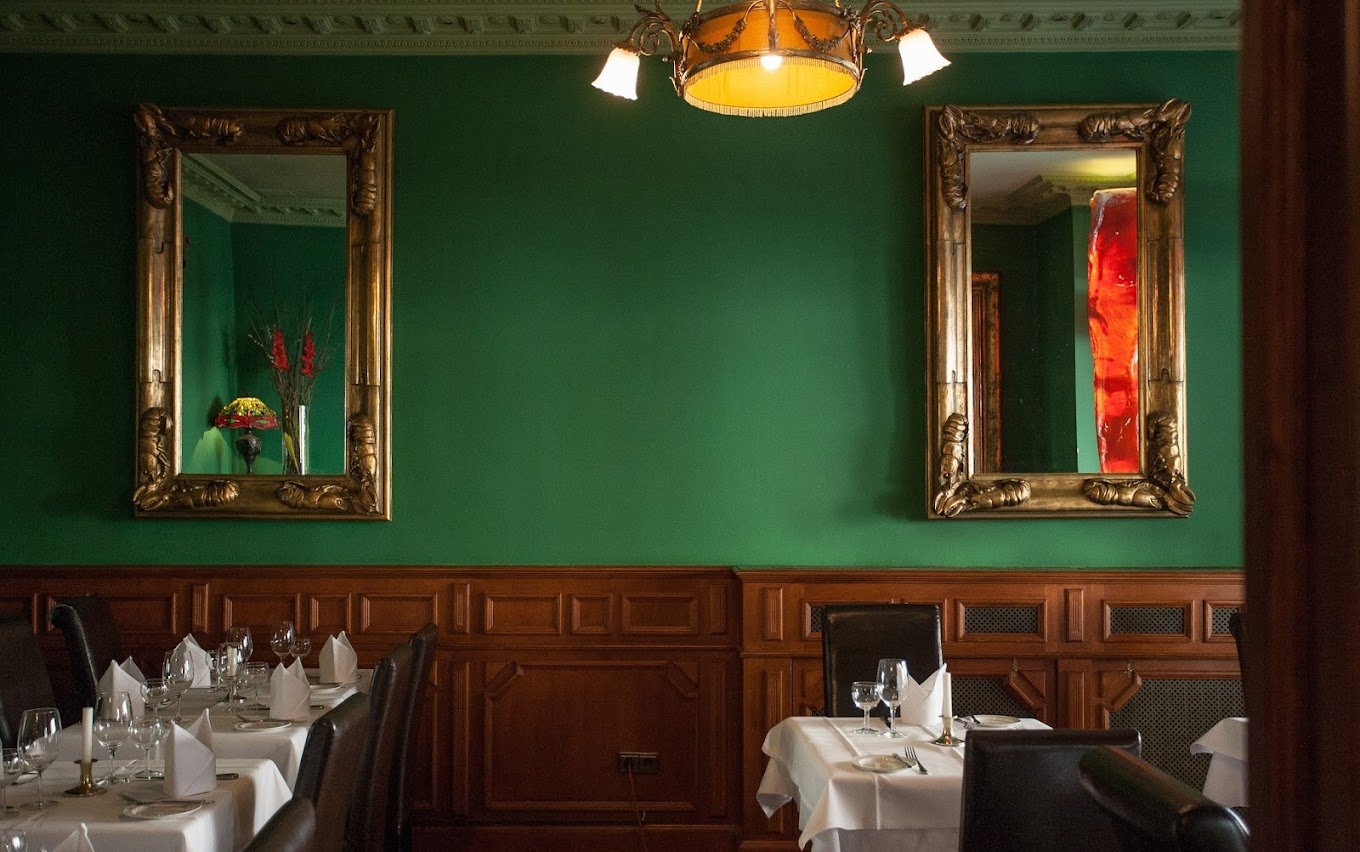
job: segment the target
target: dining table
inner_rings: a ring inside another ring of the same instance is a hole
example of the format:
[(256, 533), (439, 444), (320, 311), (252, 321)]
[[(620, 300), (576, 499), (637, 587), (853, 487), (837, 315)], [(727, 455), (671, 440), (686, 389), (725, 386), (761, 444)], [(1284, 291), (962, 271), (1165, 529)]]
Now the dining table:
[[(295, 785), (309, 726), (312, 722), (356, 692), (367, 692), (372, 669), (363, 669), (353, 683), (342, 685), (328, 685), (315, 682), (315, 671), (308, 674), (313, 680), (308, 718), (275, 727), (260, 723), (268, 716), (267, 708), (246, 706), (228, 707), (220, 705), (222, 693), (208, 688), (194, 688), (185, 692), (180, 710), (180, 720), (186, 725), (198, 717), (204, 709), (208, 709), (213, 735), (213, 751), (220, 758), (258, 758), (273, 761), (290, 789)], [(58, 760), (74, 760), (80, 757), (82, 733), (81, 725), (66, 726), (58, 735)], [(128, 742), (119, 749), (118, 770), (125, 771), (133, 761), (127, 757), (139, 755)], [(95, 746), (96, 758), (102, 758), (99, 767), (108, 766), (107, 755), (101, 747)]]
[(18, 814), (0, 817), (0, 829), (22, 829), (29, 852), (53, 849), (84, 825), (93, 848), (99, 852), (232, 852), (243, 847), (293, 794), (272, 759), (217, 759), (219, 778), (213, 791), (184, 798), (200, 805), (187, 813), (164, 816), (153, 800), (164, 797), (161, 782), (137, 781), (108, 786), (102, 795), (79, 797), (64, 794), (78, 782), (78, 765), (69, 761), (56, 761), (42, 774), (44, 797), (57, 803), (43, 810), (23, 810), (23, 804), (37, 800), (37, 786), (32, 775), (23, 777), (6, 791), (9, 804), (20, 807)]
[[(756, 799), (768, 817), (790, 801), (797, 806), (800, 831), (799, 846), (818, 852), (865, 852), (888, 849), (898, 852), (958, 850), (964, 753), (969, 727), (962, 719), (955, 722), (954, 734), (964, 745), (942, 746), (931, 742), (941, 735), (941, 726), (896, 725), (905, 737), (889, 738), (880, 735), (884, 722), (875, 718), (876, 734), (854, 733), (864, 722), (861, 718), (787, 717), (768, 732), (762, 748), (769, 759)], [(988, 727), (1043, 729), (1049, 727), (1035, 718), (988, 722)], [(926, 773), (904, 761), (874, 761), (873, 755), (902, 755), (906, 746), (911, 746)], [(879, 772), (857, 767), (857, 757), (862, 764), (878, 763)]]
[(1247, 717), (1230, 717), (1222, 720), (1192, 744), (1190, 750), (1192, 754), (1210, 754), (1211, 758), (1202, 790), (1205, 796), (1227, 807), (1247, 807), (1248, 764), (1247, 741)]

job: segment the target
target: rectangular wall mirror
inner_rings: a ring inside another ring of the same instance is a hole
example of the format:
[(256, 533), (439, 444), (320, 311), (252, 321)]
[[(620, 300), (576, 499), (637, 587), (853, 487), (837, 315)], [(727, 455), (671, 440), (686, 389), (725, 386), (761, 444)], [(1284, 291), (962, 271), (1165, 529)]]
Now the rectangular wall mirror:
[(1063, 107), (936, 107), (927, 109), (928, 346), (930, 358), (929, 434), (932, 444), (928, 514), (937, 518), (1015, 515), (1187, 515), (1195, 498), (1186, 481), (1182, 223), (1183, 137), (1190, 106), (1170, 100), (1162, 105)]
[(301, 110), (172, 109), (143, 104), (136, 113), (141, 165), (138, 202), (140, 375), (134, 508), (139, 516), (212, 516), (386, 519), (390, 517), (389, 475), (390, 395), (390, 113)]

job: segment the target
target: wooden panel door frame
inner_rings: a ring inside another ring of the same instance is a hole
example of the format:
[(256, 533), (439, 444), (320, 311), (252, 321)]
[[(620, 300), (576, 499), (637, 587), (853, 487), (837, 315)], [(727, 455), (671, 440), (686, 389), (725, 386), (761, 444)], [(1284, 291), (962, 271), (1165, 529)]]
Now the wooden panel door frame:
[(1360, 7), (1351, 0), (1243, 0), (1241, 74), (1245, 511), (1248, 636), (1246, 680), (1251, 762), (1271, 770), (1251, 773), (1249, 793), (1254, 845), (1258, 848), (1353, 848), (1360, 840), (1360, 810), (1352, 777), (1360, 746), (1360, 731), (1349, 725), (1317, 738), (1316, 722), (1354, 709), (1354, 685), (1360, 673), (1360, 632), (1352, 626), (1360, 605), (1360, 526), (1354, 522), (1354, 507), (1360, 499), (1360, 218), (1360, 91)]

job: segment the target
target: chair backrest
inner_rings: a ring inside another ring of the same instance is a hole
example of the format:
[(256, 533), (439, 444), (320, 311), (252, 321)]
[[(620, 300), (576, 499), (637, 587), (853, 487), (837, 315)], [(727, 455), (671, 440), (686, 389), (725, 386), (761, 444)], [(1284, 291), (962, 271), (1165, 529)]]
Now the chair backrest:
[(74, 695), (62, 697), (63, 712), (67, 712), (68, 706), (75, 708), (94, 706), (98, 691), (98, 679), (111, 661), (123, 659), (119, 632), (108, 602), (96, 594), (64, 599), (50, 610), (49, 616), (51, 623), (62, 631), (71, 665), (71, 673), (74, 683)]
[(927, 677), (942, 665), (942, 656), (940, 612), (938, 605), (902, 604), (844, 604), (825, 606), (822, 618), (824, 692), (824, 711), (826, 716), (855, 716), (860, 714), (851, 697), (851, 684), (856, 681), (876, 680), (878, 660), (884, 658), (899, 658), (905, 660), (911, 677), (919, 681)]
[(1111, 817), (1123, 850), (1134, 852), (1158, 850), (1183, 850), (1187, 852), (1246, 852), (1249, 847), (1249, 832), (1241, 818), (1229, 808), (1215, 803), (1177, 779), (1134, 756), (1110, 749), (1095, 749), (1082, 757), (1079, 766), (1082, 784), (1094, 802)]
[(300, 763), (294, 796), (308, 800), (314, 805), (317, 823), (315, 845), (319, 850), (338, 850), (344, 847), (346, 829), (362, 756), (368, 739), (369, 719), (369, 695), (354, 694), (313, 722), (309, 729)]
[(17, 617), (0, 617), (0, 739), (5, 747), (14, 747), (23, 711), (37, 707), (52, 707), (57, 706), (45, 662), (28, 619)]
[(413, 674), (402, 713), (403, 717), (397, 744), (388, 815), (389, 833), (388, 846), (404, 852), (411, 849), (411, 834), (410, 767), (411, 743), (421, 717), (425, 692), (434, 658), (439, 633), (436, 625), (428, 624), (412, 635), (409, 644), (413, 652)]
[(308, 852), (326, 849), (315, 841), (317, 820), (312, 801), (295, 795), (269, 819), (245, 848), (245, 852)]
[(414, 650), (410, 644), (402, 644), (374, 667), (369, 697), (370, 705), (368, 738), (362, 755), (346, 832), (346, 848), (352, 852), (376, 852), (387, 849), (391, 790), (398, 741), (403, 720), (403, 707), (414, 676)]
[(1086, 852), (1120, 849), (1110, 820), (1083, 790), (1078, 765), (1082, 756), (1096, 746), (1107, 746), (1137, 755), (1141, 749), (1140, 734), (1134, 730), (969, 730), (964, 760), (960, 845), (962, 852), (1080, 849)]

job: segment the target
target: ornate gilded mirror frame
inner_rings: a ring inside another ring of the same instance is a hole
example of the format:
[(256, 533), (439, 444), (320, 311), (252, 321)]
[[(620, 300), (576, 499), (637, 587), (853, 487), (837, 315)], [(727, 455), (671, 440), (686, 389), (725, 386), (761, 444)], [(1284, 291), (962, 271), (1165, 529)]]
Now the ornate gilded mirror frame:
[[(391, 111), (163, 108), (143, 103), (134, 113), (140, 164), (137, 189), (138, 289), (138, 372), (134, 512), (137, 517), (223, 517), (390, 520), (390, 397)], [(214, 475), (182, 473), (179, 429), (183, 274), (183, 249), (181, 159), (185, 152), (283, 153), (297, 151), (343, 154), (347, 159), (345, 406), (345, 475)]]
[[(1186, 516), (1196, 500), (1186, 481), (1185, 357), (1184, 353), (1183, 144), (1190, 107), (1183, 101), (1169, 100), (1159, 105), (992, 107), (927, 107), (925, 116), (927, 324), (927, 437), (930, 448), (927, 515), (932, 518), (1020, 516)], [(973, 375), (975, 324), (971, 321), (972, 286), (969, 154), (974, 151), (1071, 148), (1134, 149), (1137, 161), (1139, 425), (1142, 442), (1140, 471), (1128, 474), (1038, 473), (984, 473), (977, 462), (978, 442), (970, 434), (969, 413), (976, 412), (980, 378)]]

